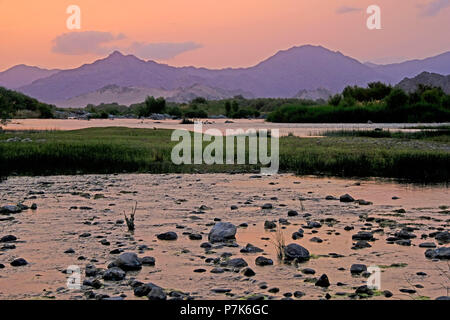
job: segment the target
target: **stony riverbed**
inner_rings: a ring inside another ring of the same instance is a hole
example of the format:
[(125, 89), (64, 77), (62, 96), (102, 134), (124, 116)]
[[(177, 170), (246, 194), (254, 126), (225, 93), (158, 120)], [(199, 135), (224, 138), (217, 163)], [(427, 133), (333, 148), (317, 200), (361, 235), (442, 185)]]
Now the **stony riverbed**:
[[(290, 175), (260, 176), (238, 174), (178, 175), (123, 174), (43, 177), (12, 177), (0, 184), (0, 299), (264, 299), (435, 299), (449, 295), (449, 250), (450, 193), (446, 186), (423, 186), (399, 184), (387, 181), (302, 177)], [(67, 288), (68, 266), (78, 266), (81, 271), (81, 289)], [(380, 267), (380, 288), (372, 290), (366, 287), (369, 266)], [(135, 232), (128, 231), (123, 212), (129, 217), (136, 202)], [(282, 261), (277, 256), (277, 249), (284, 241)]]

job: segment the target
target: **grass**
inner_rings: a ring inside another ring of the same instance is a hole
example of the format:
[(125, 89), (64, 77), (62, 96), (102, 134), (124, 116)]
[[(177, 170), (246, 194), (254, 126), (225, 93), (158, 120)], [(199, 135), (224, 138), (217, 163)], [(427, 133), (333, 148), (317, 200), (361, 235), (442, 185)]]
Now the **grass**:
[[(174, 165), (171, 160), (172, 147), (178, 143), (170, 141), (171, 130), (138, 129), (110, 127), (108, 128), (94, 128), (72, 131), (25, 132), (0, 132), (0, 176), (7, 176), (12, 174), (25, 175), (45, 175), (97, 173), (101, 174), (130, 172), (137, 173), (177, 173), (258, 172), (260, 165)], [(348, 177), (385, 177), (426, 182), (450, 182), (450, 156), (448, 135), (414, 139), (414, 136), (399, 138), (393, 133), (386, 137), (348, 136), (331, 135), (324, 138), (302, 138), (290, 136), (280, 138), (280, 171), (304, 175), (318, 175)], [(30, 138), (33, 142), (5, 142), (9, 137)]]
[(446, 129), (424, 130), (409, 132), (401, 131), (377, 130), (379, 129), (371, 130), (364, 129), (362, 130), (333, 130), (322, 133), (322, 135), (329, 137), (359, 137), (382, 138), (407, 139), (414, 139), (419, 140), (426, 139), (436, 141), (440, 141), (450, 143), (450, 129)]

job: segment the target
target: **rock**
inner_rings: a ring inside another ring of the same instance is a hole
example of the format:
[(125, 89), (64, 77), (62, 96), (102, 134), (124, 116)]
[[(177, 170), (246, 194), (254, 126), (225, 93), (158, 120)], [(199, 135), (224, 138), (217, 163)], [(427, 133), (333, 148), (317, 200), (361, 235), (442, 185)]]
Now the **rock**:
[(5, 205), (7, 206), (0, 207), (0, 214), (11, 214), (20, 213), (22, 211), (20, 207), (15, 205)]
[(398, 245), (407, 246), (411, 246), (411, 240), (407, 239), (409, 240), (398, 240), (394, 242)]
[(436, 234), (435, 239), (439, 241), (441, 243), (449, 243), (450, 241), (450, 234), (447, 230), (446, 232), (438, 232), (440, 233)]
[(75, 250), (72, 248), (70, 248), (66, 250), (63, 252), (66, 254), (71, 254), (75, 253)]
[(86, 232), (87, 233), (83, 233), (78, 236), (81, 238), (86, 238), (91, 236), (91, 234)]
[(236, 259), (232, 259), (228, 261), (227, 261), (226, 265), (230, 267), (236, 268), (240, 269), (248, 266), (247, 262), (244, 259), (240, 258), (234, 258)]
[(19, 258), (14, 260), (9, 264), (14, 267), (24, 266), (28, 264), (28, 263), (25, 259), (21, 258)]
[(441, 296), (435, 299), (436, 300), (446, 301), (450, 300), (450, 296)]
[(373, 295), (373, 291), (366, 285), (364, 285), (359, 287), (358, 287), (355, 292), (357, 294), (364, 294), (372, 296)]
[(273, 260), (267, 258), (262, 256), (260, 256), (256, 258), (255, 263), (258, 266), (264, 266), (273, 265)]
[(4, 269), (5, 267), (5, 265), (0, 263), (0, 269)]
[(13, 235), (7, 235), (0, 238), (0, 243), (12, 242), (17, 240), (17, 237)]
[(155, 263), (156, 261), (154, 257), (146, 256), (147, 257), (140, 258), (140, 261), (142, 265), (151, 266), (155, 266)]
[(190, 240), (202, 240), (202, 235), (200, 234), (190, 234), (189, 237)]
[(306, 295), (305, 294), (305, 293), (300, 291), (295, 291), (293, 295), (294, 295), (295, 298), (301, 298)]
[(218, 242), (224, 242), (232, 240), (235, 240), (236, 230), (237, 232), (236, 226), (230, 223), (220, 222), (213, 227), (208, 236), (208, 240), (213, 243)]
[(140, 260), (136, 254), (131, 252), (125, 252), (120, 255), (113, 263), (114, 267), (117, 267), (125, 271), (132, 271), (139, 270), (142, 268), (142, 264)]
[(323, 240), (317, 237), (314, 237), (310, 239), (311, 242), (322, 243), (323, 241)]
[(341, 196), (340, 197), (340, 202), (344, 202), (346, 203), (353, 202), (356, 200), (353, 197), (348, 194), (346, 194)]
[(350, 269), (351, 274), (360, 274), (366, 271), (367, 271), (367, 266), (363, 264), (353, 264)]
[(240, 252), (243, 253), (259, 253), (264, 251), (264, 250), (257, 247), (249, 243), (249, 244), (246, 245), (246, 247), (241, 249)]
[(437, 247), (435, 243), (431, 242), (425, 242), (427, 243), (423, 243), (419, 244), (419, 247), (424, 248), (435, 248)]
[(239, 208), (235, 205), (233, 205), (229, 208), (232, 210), (236, 210)]
[(325, 200), (331, 201), (334, 200), (339, 200), (337, 198), (331, 195), (327, 195), (325, 198)]
[(315, 286), (324, 287), (329, 287), (330, 285), (329, 279), (328, 278), (326, 274), (324, 274), (316, 281)]
[(102, 282), (98, 279), (91, 280), (87, 279), (83, 281), (83, 285), (85, 286), (92, 287), (96, 289), (99, 289), (103, 286)]
[(365, 240), (367, 241), (374, 240), (373, 236), (374, 235), (370, 232), (361, 231), (351, 237), (353, 238), (351, 239), (356, 240)]
[(315, 228), (321, 228), (322, 224), (316, 221), (308, 221), (306, 226), (303, 227), (310, 229)]
[(289, 210), (288, 212), (288, 216), (291, 217), (298, 216), (298, 212), (294, 210)]
[(426, 250), (425, 255), (427, 258), (434, 259), (449, 260), (450, 258), (450, 247), (440, 247), (442, 248), (434, 249), (435, 250), (431, 249)]
[(103, 273), (103, 279), (109, 281), (119, 281), (124, 279), (126, 275), (124, 271), (121, 269), (117, 267), (114, 267), (107, 270)]
[(344, 229), (346, 231), (350, 231), (354, 229), (354, 227), (352, 226), (345, 226)]
[(165, 232), (167, 233), (158, 234), (157, 237), (159, 240), (172, 241), (177, 240), (178, 237), (176, 233), (174, 232)]
[(298, 232), (294, 232), (292, 235), (292, 239), (295, 240), (297, 240), (303, 237), (303, 233)]
[(208, 249), (212, 248), (212, 246), (209, 242), (205, 242), (200, 245), (201, 248)]
[(198, 269), (194, 269), (193, 272), (196, 273), (204, 273), (208, 270), (202, 269), (204, 268), (200, 268)]
[(273, 221), (265, 221), (264, 226), (265, 229), (275, 229), (277, 226), (275, 222)]
[(221, 268), (213, 268), (210, 272), (214, 274), (220, 274), (225, 272), (225, 270)]
[(383, 293), (384, 297), (389, 298), (393, 296), (393, 293), (388, 290), (384, 290)]
[(269, 288), (268, 292), (273, 293), (274, 293), (274, 294), (279, 292), (281, 290), (279, 288), (275, 287), (270, 289)]
[(100, 242), (101, 244), (105, 246), (109, 246), (110, 244), (110, 242), (106, 239), (102, 239)]
[(243, 275), (247, 277), (251, 277), (257, 274), (251, 269), (252, 268), (247, 267), (245, 268), (241, 271)]
[(85, 268), (85, 273), (86, 277), (93, 277), (97, 276), (98, 272), (98, 269), (94, 266), (96, 265), (88, 264)]
[(353, 249), (355, 250), (360, 249), (368, 248), (372, 247), (368, 242), (364, 240), (359, 240), (361, 241), (356, 242), (352, 248)]
[(282, 225), (290, 225), (290, 223), (287, 219), (283, 218), (279, 218), (278, 222)]
[(299, 262), (307, 261), (310, 259), (310, 255), (308, 250), (301, 246), (297, 244), (290, 244), (284, 248), (284, 259), (287, 261), (291, 261), (295, 259)]
[(261, 206), (263, 207), (260, 208), (265, 209), (273, 209), (273, 205), (271, 203), (267, 203)]
[(400, 239), (411, 239), (416, 238), (416, 235), (415, 235), (411, 233), (406, 230), (402, 229), (404, 230), (399, 231), (395, 233), (395, 237), (399, 238)]
[(364, 206), (368, 206), (373, 204), (372, 202), (361, 199), (360, 199), (356, 201), (358, 204)]
[(316, 273), (317, 272), (313, 269), (309, 268), (304, 268), (306, 269), (302, 269), (302, 273), (309, 275), (312, 275)]
[(153, 287), (149, 294), (147, 296), (149, 300), (166, 300), (167, 298), (166, 294), (162, 288), (158, 287)]
[(417, 291), (413, 289), (403, 288), (398, 290), (401, 291), (399, 292), (410, 294), (415, 294)]
[(140, 297), (147, 296), (153, 288), (157, 287), (159, 287), (152, 283), (142, 284), (144, 283), (139, 283), (139, 284), (134, 286), (134, 295), (138, 297)]
[(30, 208), (32, 210), (37, 210), (37, 204), (35, 203), (33, 203)]
[(228, 293), (232, 291), (231, 289), (225, 288), (213, 288), (211, 291), (214, 293), (220, 293), (218, 294)]

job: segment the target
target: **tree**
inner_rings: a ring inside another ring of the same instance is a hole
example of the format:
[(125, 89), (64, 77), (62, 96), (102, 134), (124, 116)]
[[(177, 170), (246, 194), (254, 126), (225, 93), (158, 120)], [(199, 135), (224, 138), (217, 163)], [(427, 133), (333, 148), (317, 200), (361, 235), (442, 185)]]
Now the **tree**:
[(406, 105), (408, 101), (408, 96), (403, 90), (396, 88), (391, 91), (391, 92), (386, 98), (387, 107), (393, 109), (402, 107)]
[(369, 93), (368, 95), (371, 101), (372, 100), (381, 100), (388, 96), (391, 92), (392, 91), (392, 87), (385, 84), (381, 82), (373, 82), (368, 84), (368, 89)]
[(340, 94), (336, 94), (336, 95), (330, 97), (328, 101), (328, 103), (329, 105), (338, 106), (340, 103), (342, 99), (342, 96)]
[(155, 113), (159, 113), (163, 112), (166, 106), (166, 102), (164, 98), (160, 97), (161, 98), (155, 99), (152, 95), (151, 97), (147, 97), (147, 98), (145, 101), (146, 108), (147, 108), (150, 114)]
[(441, 98), (444, 94), (441, 88), (432, 88), (434, 89), (429, 89), (424, 92), (423, 91), (422, 97), (423, 101), (429, 104), (434, 105), (439, 105), (441, 101)]
[(153, 96), (149, 97), (151, 96), (147, 97), (144, 103), (138, 110), (138, 116), (141, 117), (147, 117), (154, 113), (160, 113), (164, 111), (166, 107), (166, 103), (165, 99), (161, 97), (157, 99), (156, 100)]
[(225, 104), (226, 116), (229, 117), (230, 117), (231, 113), (231, 105), (229, 101), (226, 101)]
[(446, 95), (442, 97), (442, 106), (445, 108), (450, 109), (450, 95)]
[(239, 109), (239, 105), (237, 101), (235, 100), (233, 100), (232, 104), (232, 108), (233, 112), (237, 112)]

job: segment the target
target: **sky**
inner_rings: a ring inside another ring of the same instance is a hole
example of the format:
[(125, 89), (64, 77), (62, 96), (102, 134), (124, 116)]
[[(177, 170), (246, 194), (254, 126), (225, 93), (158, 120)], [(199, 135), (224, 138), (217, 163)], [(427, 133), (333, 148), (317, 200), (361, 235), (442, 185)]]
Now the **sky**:
[[(80, 0), (0, 0), (0, 72), (17, 64), (34, 65), (47, 68), (74, 68), (106, 56), (115, 49), (127, 54), (133, 54), (145, 60), (152, 60), (176, 66), (192, 66), (213, 68), (246, 67), (254, 65), (281, 50), (306, 44), (321, 45), (331, 50), (338, 51), (364, 62), (390, 63), (436, 55), (450, 50), (449, 32), (450, 28), (450, 0), (236, 0)], [(366, 11), (370, 5), (378, 5), (381, 10), (381, 29), (369, 30), (365, 24), (370, 15)], [(80, 29), (69, 29), (66, 21), (73, 15), (65, 10), (72, 5), (80, 7)]]

